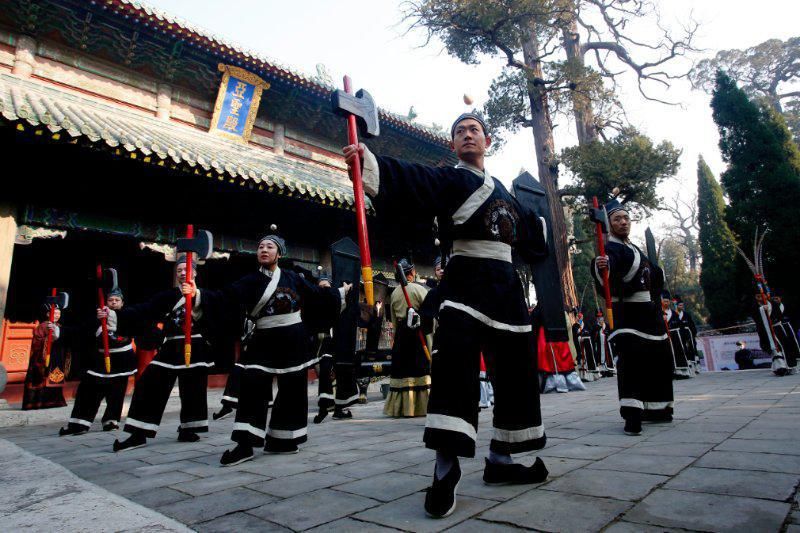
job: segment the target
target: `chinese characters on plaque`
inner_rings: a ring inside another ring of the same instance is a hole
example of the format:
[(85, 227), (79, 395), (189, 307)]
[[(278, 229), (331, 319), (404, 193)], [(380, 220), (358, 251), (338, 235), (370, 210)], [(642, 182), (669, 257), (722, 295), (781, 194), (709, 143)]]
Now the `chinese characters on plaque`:
[(210, 133), (231, 139), (247, 142), (251, 134), (263, 89), (267, 89), (271, 86), (259, 77), (241, 68), (228, 65), (221, 64), (217, 66), (223, 75), (211, 122)]

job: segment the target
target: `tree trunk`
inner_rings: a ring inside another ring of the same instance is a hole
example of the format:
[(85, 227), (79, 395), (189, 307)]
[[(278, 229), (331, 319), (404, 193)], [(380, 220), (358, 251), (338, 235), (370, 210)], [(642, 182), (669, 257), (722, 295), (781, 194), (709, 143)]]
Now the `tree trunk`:
[[(531, 109), (532, 125), (539, 179), (545, 189), (550, 206), (552, 227), (552, 235), (555, 240), (556, 259), (561, 275), (562, 288), (566, 305), (570, 307), (577, 305), (576, 291), (568, 251), (567, 231), (564, 211), (558, 191), (558, 165), (556, 160), (552, 125), (549, 113), (547, 92), (543, 85), (538, 85), (533, 81), (528, 82), (528, 93)], [(540, 55), (539, 45), (535, 29), (532, 25), (528, 37), (522, 45), (525, 64), (533, 69), (533, 78), (543, 79), (542, 65), (538, 59)]]
[(584, 146), (596, 140), (598, 136), (596, 128), (592, 103), (587, 93), (587, 89), (581, 85), (585, 74), (585, 62), (581, 50), (580, 37), (574, 11), (562, 29), (562, 37), (568, 61), (568, 75), (574, 86), (572, 93), (573, 111), (575, 119), (579, 145)]

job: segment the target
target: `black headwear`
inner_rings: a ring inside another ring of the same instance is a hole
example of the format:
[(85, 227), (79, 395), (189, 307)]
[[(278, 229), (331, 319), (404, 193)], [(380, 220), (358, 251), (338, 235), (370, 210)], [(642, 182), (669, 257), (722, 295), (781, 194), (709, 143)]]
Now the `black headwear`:
[(118, 287), (113, 289), (107, 294), (107, 298), (112, 297), (118, 297), (123, 300), (123, 293)]
[(456, 127), (461, 121), (468, 119), (473, 119), (480, 123), (483, 130), (484, 136), (488, 136), (488, 129), (485, 122), (482, 117), (481, 117), (475, 113), (470, 112), (461, 114), (453, 123), (451, 127), (451, 139), (453, 139)]
[(627, 208), (615, 198), (605, 204), (606, 215), (610, 218), (613, 213), (617, 211), (627, 211)]
[(433, 264), (434, 266), (435, 267), (442, 264), (442, 259), (441, 255), (438, 255), (434, 260)]
[[(187, 258), (186, 254), (181, 254), (177, 256), (176, 261), (176, 267), (180, 264), (184, 264), (187, 262)], [(192, 259), (192, 268), (196, 270), (198, 264), (196, 258), (193, 254)]]
[(284, 239), (279, 236), (274, 234), (270, 234), (263, 237), (259, 240), (259, 246), (264, 240), (269, 240), (273, 242), (277, 246), (279, 254), (284, 257), (287, 253), (287, 247)]
[(398, 263), (404, 274), (407, 275), (414, 269), (414, 264), (409, 261), (405, 258), (402, 258)]
[(320, 281), (327, 281), (332, 283), (333, 279), (332, 278), (332, 274), (325, 270), (319, 270), (318, 279)]
[(666, 299), (667, 300), (671, 300), (671, 296), (669, 291), (665, 290), (661, 292), (661, 298), (662, 300)]

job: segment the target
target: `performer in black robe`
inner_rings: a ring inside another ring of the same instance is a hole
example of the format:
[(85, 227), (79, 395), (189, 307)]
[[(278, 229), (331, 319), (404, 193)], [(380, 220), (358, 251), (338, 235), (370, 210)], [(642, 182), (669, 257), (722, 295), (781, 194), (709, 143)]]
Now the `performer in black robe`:
[(642, 420), (657, 421), (672, 421), (673, 399), (672, 381), (673, 359), (662, 312), (657, 300), (663, 286), (663, 272), (657, 265), (653, 265), (639, 249), (629, 241), (630, 219), (623, 205), (614, 200), (605, 206), (610, 225), (605, 257), (596, 257), (593, 261), (592, 273), (600, 293), (603, 285), (602, 270), (609, 270), (614, 320), (614, 330), (609, 337), (609, 342), (617, 359), (618, 385), (621, 415), (625, 421), (625, 434), (640, 435)]
[[(211, 291), (201, 290), (186, 280), (186, 256), (180, 256), (175, 267), (175, 288), (157, 294), (147, 302), (122, 308), (118, 310), (98, 309), (98, 318), (108, 317), (109, 327), (115, 329), (118, 334), (127, 336), (150, 332), (154, 323), (163, 322), (164, 339), (158, 353), (141, 374), (136, 384), (124, 428), (131, 435), (125, 441), (115, 441), (113, 448), (115, 452), (136, 448), (146, 444), (146, 439), (155, 437), (173, 387), (178, 381), (181, 403), (178, 440), (182, 442), (194, 442), (200, 439), (197, 433), (208, 432), (207, 394), (208, 371), (215, 365), (209, 343), (215, 332), (211, 330), (222, 320), (219, 298)], [(189, 294), (195, 291), (192, 315), (192, 352), (190, 366), (186, 366), (184, 356), (185, 294)], [(193, 268), (194, 278), (198, 272)]]
[(780, 296), (773, 294), (772, 301), (772, 310), (770, 314), (776, 336), (783, 349), (783, 351), (790, 373), (795, 373), (797, 369), (798, 358), (800, 358), (800, 345), (798, 342), (797, 335), (785, 312), (785, 307)]
[(455, 508), (455, 490), (462, 473), (456, 457), (474, 457), (478, 418), (480, 355), (482, 350), (493, 373), (495, 389), (494, 432), (483, 477), (486, 483), (530, 483), (545, 480), (547, 472), (540, 458), (529, 468), (513, 462), (509, 455), (542, 448), (546, 439), (541, 417), (529, 314), (522, 287), (512, 262), (512, 247), (522, 252), (542, 253), (546, 246), (542, 221), (522, 219), (517, 201), (484, 166), (484, 154), (491, 141), (479, 116), (467, 113), (457, 118), (451, 130), (453, 148), (460, 161), (456, 168), (434, 168), (373, 155), (364, 145), (344, 147), (345, 158), (351, 166), (363, 155), (363, 176), (365, 191), (372, 197), (378, 216), (388, 220), (409, 215), (431, 221), (436, 217), (441, 231), (440, 240), (452, 249), (440, 289), (439, 325), (434, 339), (431, 392), (424, 436), (426, 446), (438, 451), (433, 484), (426, 496), (425, 511), (432, 517), (448, 516)]
[[(70, 337), (74, 335), (72, 330), (62, 324), (60, 320), (62, 311), (58, 304), (46, 304), (42, 306), (41, 315), (42, 321), (34, 330), (28, 366), (24, 383), (22, 410), (34, 410), (67, 406), (63, 393), (63, 387), (71, 364)], [(48, 331), (52, 330), (49, 365), (46, 361)], [(50, 310), (50, 305), (55, 305), (54, 322), (49, 322)]]
[(589, 382), (594, 381), (600, 378), (600, 364), (591, 329), (585, 324), (583, 313), (578, 310), (575, 323), (572, 326), (573, 342), (575, 346), (580, 379), (584, 382)]
[[(359, 394), (356, 378), (355, 356), (354, 351), (357, 319), (354, 315), (360, 311), (357, 299), (357, 293), (353, 292), (335, 328), (329, 328), (316, 334), (314, 353), (319, 358), (318, 411), (313, 423), (321, 423), (332, 410), (332, 418), (339, 420), (352, 419), (352, 412), (347, 408), (358, 402)], [(327, 272), (322, 272), (317, 285), (322, 288), (331, 288), (333, 279)]]
[(673, 358), (673, 377), (676, 379), (687, 379), (694, 376), (694, 371), (691, 369), (688, 356), (681, 332), (681, 326), (678, 321), (677, 316), (673, 307), (673, 300), (668, 291), (663, 291), (661, 297), (661, 304), (664, 324), (666, 329), (669, 333), (669, 340), (671, 347)]
[[(320, 287), (294, 271), (280, 269), (277, 259), (286, 254), (286, 244), (278, 235), (266, 235), (259, 243), (256, 254), (261, 268), (236, 282), (222, 292), (226, 306), (231, 311), (244, 309), (254, 328), (240, 356), (239, 365), (242, 369), (239, 402), (231, 439), (238, 445), (224, 453), (220, 461), (223, 466), (238, 464), (253, 458), (253, 446), (263, 446), (266, 452), (283, 454), (297, 453), (299, 445), (307, 440), (308, 388), (308, 369), (318, 361), (309, 348), (309, 335), (304, 324), (306, 312), (328, 318), (331, 326), (339, 312), (350, 284), (338, 289)], [(276, 376), (278, 390), (267, 429), (267, 405), (272, 396), (272, 381)]]
[(603, 311), (598, 309), (595, 314), (595, 323), (592, 329), (592, 336), (594, 345), (601, 362), (600, 368), (602, 377), (613, 377), (616, 373), (616, 366), (613, 353), (608, 342), (608, 337), (611, 332), (610, 327), (605, 322)]
[[(74, 406), (66, 428), (60, 428), (59, 436), (84, 434), (89, 431), (103, 399), (106, 401), (106, 408), (102, 418), (103, 431), (110, 431), (118, 429), (129, 378), (137, 372), (137, 360), (132, 338), (117, 335), (116, 329), (108, 328), (108, 338), (111, 367), (110, 373), (106, 371), (102, 335), (102, 328), (98, 325), (95, 335), (96, 350), (92, 355), (90, 367), (86, 370), (77, 389)], [(109, 309), (117, 311), (123, 307), (123, 294), (118, 288), (108, 294), (106, 302)]]
[(685, 308), (685, 304), (680, 295), (674, 295), (673, 299), (675, 306), (675, 323), (679, 329), (679, 332), (689, 364), (690, 370), (695, 374), (700, 373), (700, 367), (699, 356), (696, 345), (697, 329), (696, 325), (692, 316)]

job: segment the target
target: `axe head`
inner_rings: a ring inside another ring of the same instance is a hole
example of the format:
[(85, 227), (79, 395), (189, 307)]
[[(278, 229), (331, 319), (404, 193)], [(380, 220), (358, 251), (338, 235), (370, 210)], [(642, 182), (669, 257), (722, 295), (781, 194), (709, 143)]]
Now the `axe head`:
[(209, 258), (213, 250), (213, 236), (208, 230), (199, 230), (193, 238), (177, 238), (177, 252), (193, 252), (197, 260), (204, 260)]
[(589, 217), (592, 222), (601, 224), (602, 229), (603, 233), (608, 233), (608, 226), (606, 217), (605, 212), (602, 208), (597, 208), (589, 207), (588, 210)]
[(408, 283), (406, 276), (403, 271), (402, 268), (398, 262), (395, 262), (395, 279), (398, 284), (403, 287), (407, 287)]
[(380, 132), (378, 108), (371, 95), (366, 90), (361, 89), (354, 95), (348, 93), (342, 90), (336, 90), (331, 95), (331, 102), (333, 110), (338, 114), (346, 117), (352, 115), (356, 117), (361, 135), (366, 138), (379, 136)]
[(109, 287), (109, 291), (113, 291), (119, 289), (118, 278), (118, 274), (115, 268), (105, 268), (103, 274), (103, 286)]
[(64, 292), (60, 292), (55, 296), (47, 296), (45, 301), (49, 306), (55, 305), (62, 310), (67, 309), (69, 302), (69, 297), (68, 293)]

